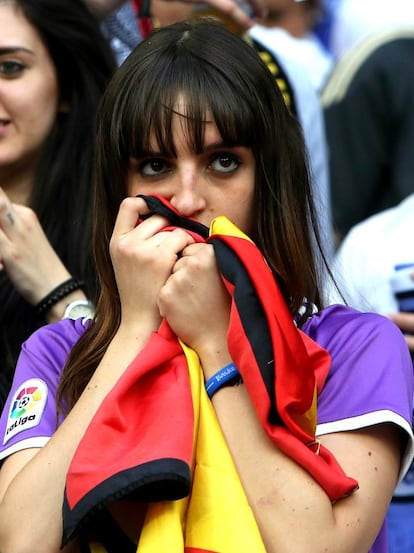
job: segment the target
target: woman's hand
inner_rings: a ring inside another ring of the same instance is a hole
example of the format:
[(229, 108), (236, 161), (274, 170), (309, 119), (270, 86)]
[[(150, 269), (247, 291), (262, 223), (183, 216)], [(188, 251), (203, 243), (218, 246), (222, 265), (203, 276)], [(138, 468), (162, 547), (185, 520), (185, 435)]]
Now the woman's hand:
[[(206, 0), (205, 3), (213, 7), (226, 14), (242, 27), (247, 29), (254, 24), (253, 19), (247, 15), (245, 11), (241, 8), (238, 1), (234, 0)], [(110, 14), (111, 12), (125, 4), (127, 0), (86, 0), (86, 4), (92, 12), (100, 19)], [(250, 5), (254, 14), (259, 17), (265, 17), (267, 12), (265, 0), (246, 0), (246, 4)], [(199, 0), (183, 0), (184, 2), (193, 3), (198, 3)], [(168, 5), (172, 0), (165, 0)]]
[(34, 211), (27, 207), (11, 203), (5, 192), (0, 187), (0, 265), (7, 273), (16, 290), (21, 294), (23, 298), (31, 304), (35, 305), (54, 288), (68, 278), (70, 274), (49, 242)]
[[(253, 26), (255, 23), (255, 17), (263, 18), (266, 17), (268, 10), (265, 0), (205, 0), (201, 2), (200, 0), (181, 0), (185, 3), (198, 4), (202, 4), (216, 10), (226, 16), (231, 20), (239, 27), (246, 30)], [(165, 0), (168, 2), (172, 0)]]
[[(206, 367), (210, 365), (209, 360), (213, 355), (218, 357), (224, 353), (227, 361), (227, 333), (229, 321), (231, 300), (218, 271), (213, 246), (206, 244), (191, 244), (184, 249), (181, 256), (174, 265), (172, 273), (160, 291), (158, 302), (160, 312), (167, 320), (171, 327), (180, 339), (198, 353), (206, 374)], [(206, 378), (212, 375), (205, 374)], [(215, 370), (221, 367), (217, 365)]]
[(154, 329), (158, 328), (161, 318), (157, 304), (159, 292), (171, 274), (178, 255), (186, 246), (194, 242), (193, 238), (186, 232), (181, 229), (163, 232), (163, 228), (168, 225), (168, 220), (160, 215), (153, 215), (136, 226), (138, 219), (149, 212), (147, 205), (142, 198), (129, 197), (125, 199), (121, 205), (110, 243), (110, 252), (120, 297), (122, 312), (122, 323), (132, 324), (141, 322), (144, 317), (151, 323)]

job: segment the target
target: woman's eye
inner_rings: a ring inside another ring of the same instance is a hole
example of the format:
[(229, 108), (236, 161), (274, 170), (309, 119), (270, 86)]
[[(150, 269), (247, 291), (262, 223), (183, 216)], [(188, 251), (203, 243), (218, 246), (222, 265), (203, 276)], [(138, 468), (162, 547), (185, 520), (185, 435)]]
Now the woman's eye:
[(225, 153), (220, 153), (213, 159), (210, 165), (213, 170), (217, 172), (226, 173), (230, 173), (235, 171), (240, 165), (240, 161), (234, 155)]
[(25, 68), (25, 65), (20, 62), (12, 60), (6, 60), (1, 62), (0, 63), (0, 73), (7, 76), (14, 76), (19, 74), (22, 73)]
[(154, 159), (148, 160), (142, 163), (139, 168), (140, 173), (144, 176), (154, 176), (162, 174), (168, 171), (169, 167), (164, 160), (156, 158)]

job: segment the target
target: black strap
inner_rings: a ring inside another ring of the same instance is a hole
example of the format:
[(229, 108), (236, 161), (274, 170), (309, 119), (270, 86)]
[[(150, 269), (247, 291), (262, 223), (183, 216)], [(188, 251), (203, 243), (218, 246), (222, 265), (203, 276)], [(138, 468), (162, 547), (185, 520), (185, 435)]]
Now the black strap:
[(51, 307), (67, 296), (74, 291), (80, 289), (84, 287), (84, 282), (71, 277), (59, 285), (55, 288), (42, 299), (35, 307), (38, 314), (41, 315), (48, 311)]

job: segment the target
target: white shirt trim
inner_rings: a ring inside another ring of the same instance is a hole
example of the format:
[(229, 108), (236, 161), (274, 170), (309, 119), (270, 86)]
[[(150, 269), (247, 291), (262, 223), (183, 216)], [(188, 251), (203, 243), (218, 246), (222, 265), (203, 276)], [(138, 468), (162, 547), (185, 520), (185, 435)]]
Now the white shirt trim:
[(411, 426), (404, 418), (392, 411), (388, 410), (381, 410), (362, 415), (321, 424), (316, 427), (316, 437), (321, 436), (326, 434), (356, 430), (365, 428), (388, 422), (394, 423), (406, 432), (408, 438), (407, 445), (402, 458), (398, 482), (400, 482), (406, 473), (414, 458), (414, 439), (413, 430)]
[(17, 443), (6, 449), (2, 452), (0, 452), (0, 461), (13, 454), (17, 452), (25, 449), (34, 448), (42, 448), (50, 440), (49, 436), (34, 437), (23, 440)]

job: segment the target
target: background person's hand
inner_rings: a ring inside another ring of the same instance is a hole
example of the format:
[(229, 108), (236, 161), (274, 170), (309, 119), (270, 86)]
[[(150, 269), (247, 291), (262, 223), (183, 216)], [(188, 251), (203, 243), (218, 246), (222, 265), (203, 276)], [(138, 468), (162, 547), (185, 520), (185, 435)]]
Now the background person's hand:
[[(254, 24), (254, 19), (247, 14), (241, 7), (237, 0), (206, 0), (202, 2), (199, 0), (183, 0), (180, 2), (176, 0), (161, 0), (160, 4), (170, 5), (174, 4), (178, 6), (180, 4), (197, 4), (202, 3), (218, 10), (229, 16), (232, 20), (246, 30)], [(92, 12), (101, 20), (116, 9), (122, 6), (127, 0), (86, 0), (86, 3)], [(244, 0), (247, 5), (251, 6), (253, 16), (262, 18), (266, 16), (267, 10), (264, 0)]]
[[(395, 313), (389, 314), (388, 316), (400, 329), (403, 333), (408, 346), (413, 355), (414, 353), (414, 313), (410, 312), (408, 311), (402, 311)], [(409, 276), (413, 283), (414, 288), (414, 271), (412, 271)]]
[[(202, 1), (198, 0), (182, 0), (182, 3), (199, 4), (204, 6), (207, 8), (209, 7), (222, 13), (230, 18), (235, 23), (242, 28), (246, 30), (255, 24), (254, 17), (261, 18), (266, 17), (267, 11), (265, 0), (206, 0)], [(160, 0), (160, 4), (164, 3), (167, 4), (179, 4), (178, 0)]]
[(406, 341), (410, 351), (414, 353), (414, 313), (399, 312), (389, 315), (389, 317), (400, 329), (404, 333)]
[(45, 234), (35, 212), (30, 208), (11, 202), (5, 192), (0, 187), (0, 258), (1, 268), (5, 270), (14, 286), (24, 299), (34, 306), (54, 288), (70, 277), (70, 274), (53, 248)]

